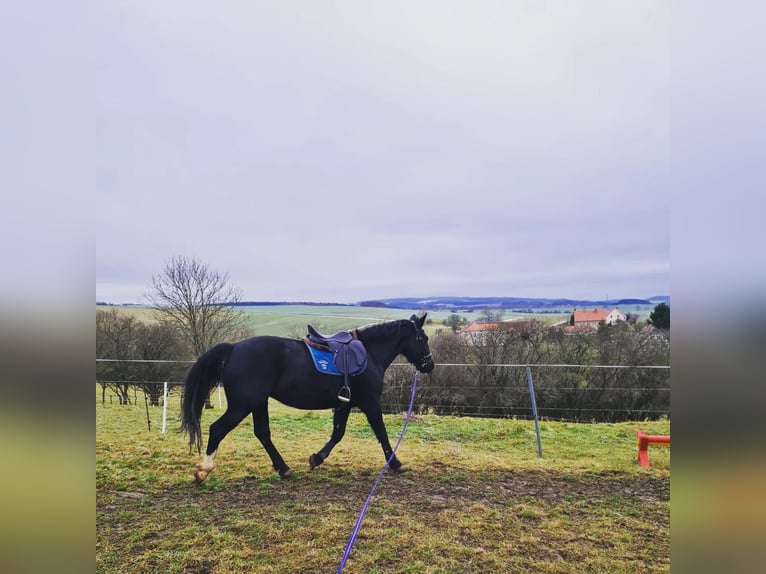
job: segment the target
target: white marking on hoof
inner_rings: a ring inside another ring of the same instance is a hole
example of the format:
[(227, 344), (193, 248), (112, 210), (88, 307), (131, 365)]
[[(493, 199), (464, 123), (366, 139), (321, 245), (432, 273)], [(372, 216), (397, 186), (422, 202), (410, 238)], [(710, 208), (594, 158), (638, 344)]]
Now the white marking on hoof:
[(204, 455), (203, 459), (196, 465), (196, 469), (194, 473), (194, 477), (197, 484), (201, 484), (215, 467), (215, 461), (216, 451), (209, 455)]

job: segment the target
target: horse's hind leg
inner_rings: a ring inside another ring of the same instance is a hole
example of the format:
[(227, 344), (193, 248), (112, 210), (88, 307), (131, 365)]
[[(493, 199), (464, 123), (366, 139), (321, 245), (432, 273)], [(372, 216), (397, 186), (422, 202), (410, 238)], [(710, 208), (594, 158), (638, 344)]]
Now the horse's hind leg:
[(312, 470), (321, 464), (329, 455), (334, 446), (339, 443), (345, 434), (346, 426), (351, 408), (347, 404), (338, 407), (334, 409), (334, 417), (333, 432), (330, 439), (319, 452), (310, 456), (309, 463)]
[(196, 469), (194, 473), (195, 481), (200, 485), (215, 467), (215, 458), (218, 447), (223, 438), (242, 421), (249, 411), (243, 410), (233, 410), (231, 407), (210, 426), (209, 437), (206, 453), (200, 462), (196, 465)]
[(274, 468), (282, 478), (287, 478), (293, 473), (289, 468), (271, 440), (269, 422), (268, 405), (267, 400), (260, 404), (252, 411), (254, 428), (254, 434), (260, 441), (270, 457)]

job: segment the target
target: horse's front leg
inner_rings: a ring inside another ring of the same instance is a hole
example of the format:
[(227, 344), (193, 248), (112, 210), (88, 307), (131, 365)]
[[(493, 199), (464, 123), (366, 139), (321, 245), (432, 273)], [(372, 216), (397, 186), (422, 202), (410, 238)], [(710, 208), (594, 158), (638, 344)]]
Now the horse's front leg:
[(383, 419), (382, 412), (379, 404), (376, 402), (368, 405), (360, 406), (361, 410), (364, 412), (371, 427), (375, 435), (382, 447), (386, 461), (389, 461), (389, 467), (396, 472), (404, 472), (407, 470), (393, 453)]
[(321, 464), (328, 457), (334, 446), (338, 444), (344, 436), (349, 415), (351, 408), (349, 402), (334, 409), (334, 418), (333, 431), (330, 439), (318, 453), (312, 454), (309, 458), (309, 463), (312, 470)]

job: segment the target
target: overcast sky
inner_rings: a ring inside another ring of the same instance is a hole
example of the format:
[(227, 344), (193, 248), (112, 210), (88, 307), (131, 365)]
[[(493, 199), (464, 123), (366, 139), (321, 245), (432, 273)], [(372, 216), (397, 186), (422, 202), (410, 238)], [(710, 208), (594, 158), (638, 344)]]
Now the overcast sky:
[(646, 297), (670, 293), (670, 107), (669, 4), (665, 0), (633, 2), (594, 1), (390, 2), (229, 2), (149, 1), (109, 3), (100, 19), (96, 92), (98, 186), (96, 240), (96, 299), (116, 303), (142, 303), (153, 278), (173, 255), (195, 257), (215, 270), (228, 273), (245, 300), (353, 302), (373, 298), (458, 295), (592, 298)]

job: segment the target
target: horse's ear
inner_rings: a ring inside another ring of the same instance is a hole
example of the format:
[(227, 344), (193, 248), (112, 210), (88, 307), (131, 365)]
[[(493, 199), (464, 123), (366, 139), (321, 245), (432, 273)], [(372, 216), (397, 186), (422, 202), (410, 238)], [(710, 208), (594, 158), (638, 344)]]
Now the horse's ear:
[(416, 324), (418, 328), (422, 328), (425, 322), (426, 316), (427, 316), (427, 312), (422, 312), (417, 316), (413, 314), (411, 318), (412, 321)]

